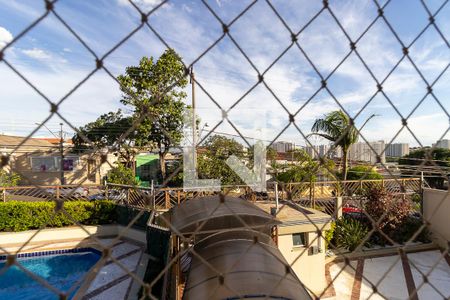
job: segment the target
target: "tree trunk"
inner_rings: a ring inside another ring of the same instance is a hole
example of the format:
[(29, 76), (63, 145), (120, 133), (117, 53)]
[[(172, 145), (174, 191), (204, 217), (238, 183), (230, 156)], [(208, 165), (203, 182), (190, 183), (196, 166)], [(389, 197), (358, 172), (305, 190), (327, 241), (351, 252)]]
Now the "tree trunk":
[(166, 152), (159, 152), (159, 157), (160, 167), (162, 179), (164, 181), (166, 178), (166, 173), (165, 158)]
[(343, 176), (343, 180), (346, 180), (347, 178), (348, 161), (348, 149), (343, 149), (343, 165), (342, 170)]

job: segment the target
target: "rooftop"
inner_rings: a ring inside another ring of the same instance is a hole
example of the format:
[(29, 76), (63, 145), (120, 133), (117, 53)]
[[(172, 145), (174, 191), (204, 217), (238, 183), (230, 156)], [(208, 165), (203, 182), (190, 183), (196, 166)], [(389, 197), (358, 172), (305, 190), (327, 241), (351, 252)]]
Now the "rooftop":
[[(278, 226), (286, 226), (306, 224), (311, 224), (311, 220), (315, 223), (320, 224), (326, 223), (331, 221), (331, 216), (317, 210), (310, 208), (303, 207), (290, 202), (279, 201), (279, 206), (278, 211), (275, 216), (278, 220), (283, 223)], [(254, 204), (266, 212), (270, 214), (271, 213), (271, 209), (276, 207), (276, 203), (273, 201), (258, 201), (254, 203)]]

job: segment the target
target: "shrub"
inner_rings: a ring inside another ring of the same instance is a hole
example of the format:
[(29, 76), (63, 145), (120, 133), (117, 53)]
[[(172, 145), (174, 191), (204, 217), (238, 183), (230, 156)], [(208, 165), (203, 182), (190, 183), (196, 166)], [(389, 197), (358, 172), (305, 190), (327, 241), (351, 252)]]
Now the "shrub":
[(361, 243), (369, 231), (367, 227), (363, 224), (357, 220), (350, 218), (341, 218), (336, 221), (336, 225), (334, 233), (334, 241), (336, 246), (344, 248), (350, 251), (354, 251)]
[(21, 231), (41, 228), (42, 227), (60, 227), (64, 226), (75, 225), (74, 221), (78, 222), (85, 225), (95, 225), (112, 223), (116, 218), (116, 205), (110, 201), (99, 201), (91, 202), (80, 200), (70, 201), (64, 203), (64, 208), (67, 214), (61, 212), (55, 213), (55, 202), (22, 202), (18, 201), (0, 202), (0, 231)]
[(366, 180), (370, 180), (383, 179), (383, 176), (376, 171), (372, 166), (356, 166), (349, 169), (348, 172), (347, 176), (347, 180), (359, 180), (361, 179)]
[(110, 170), (107, 174), (107, 181), (110, 183), (117, 184), (130, 185), (135, 186), (140, 184), (140, 182), (136, 179), (132, 168), (128, 168), (121, 164), (118, 164), (118, 165)]
[(325, 236), (325, 241), (326, 247), (327, 249), (329, 245), (334, 236), (336, 226), (336, 222), (331, 222), (331, 224), (330, 229), (326, 231)]
[(380, 229), (389, 236), (399, 227), (412, 212), (412, 206), (409, 199), (399, 197), (387, 192), (383, 187), (375, 186), (366, 191), (365, 196), (367, 200), (365, 207), (365, 211), (373, 218), (375, 222), (379, 222), (378, 228)]
[[(420, 217), (412, 216), (408, 216), (401, 225), (393, 234), (392, 238), (399, 243), (404, 243), (413, 237), (416, 232), (420, 229), (423, 224)], [(426, 243), (430, 241), (430, 235), (429, 231), (425, 226), (421, 231), (416, 237), (413, 241)]]
[(19, 183), (21, 179), (20, 175), (16, 174), (18, 173), (11, 172), (7, 172), (4, 170), (0, 169), (0, 186), (3, 187), (10, 187), (17, 186)]

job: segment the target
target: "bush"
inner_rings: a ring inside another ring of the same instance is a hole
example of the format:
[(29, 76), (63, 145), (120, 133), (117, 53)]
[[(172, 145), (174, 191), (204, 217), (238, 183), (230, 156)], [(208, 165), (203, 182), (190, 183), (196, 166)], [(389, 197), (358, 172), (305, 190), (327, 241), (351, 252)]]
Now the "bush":
[(18, 173), (11, 172), (7, 172), (4, 170), (0, 169), (0, 186), (3, 187), (10, 187), (17, 186), (19, 183), (21, 179), (20, 175), (16, 174)]
[(336, 246), (344, 248), (350, 251), (354, 251), (358, 247), (369, 232), (368, 228), (362, 223), (357, 220), (350, 218), (341, 218), (336, 221), (336, 225), (334, 233), (334, 241)]
[(332, 240), (334, 236), (336, 226), (336, 222), (331, 222), (331, 224), (330, 229), (326, 231), (325, 236), (325, 240), (326, 248), (328, 248), (330, 243)]
[(22, 202), (18, 201), (0, 202), (0, 231), (22, 231), (36, 229), (43, 227), (58, 227), (75, 225), (74, 221), (87, 225), (110, 224), (116, 219), (116, 205), (111, 201), (100, 201), (90, 202), (81, 200), (69, 201), (64, 203), (64, 208), (67, 213), (59, 212), (55, 214), (55, 202)]
[[(406, 242), (413, 237), (416, 232), (420, 229), (423, 224), (420, 218), (412, 215), (407, 217), (399, 228), (393, 233), (392, 238), (397, 242), (402, 244)], [(426, 243), (430, 242), (430, 235), (429, 231), (425, 226), (412, 242), (421, 242)]]
[(356, 166), (349, 169), (348, 172), (347, 176), (347, 180), (361, 180), (359, 179), (366, 180), (370, 180), (383, 179), (383, 176), (376, 171), (372, 166)]
[(413, 209), (410, 201), (406, 198), (404, 199), (387, 192), (383, 187), (374, 186), (367, 191), (365, 196), (367, 200), (365, 207), (365, 211), (373, 218), (375, 222), (379, 222), (378, 228), (380, 229), (389, 236), (400, 226), (411, 213)]
[(125, 167), (124, 165), (120, 164), (110, 170), (107, 174), (107, 179), (108, 183), (118, 184), (129, 185), (135, 186), (140, 184), (140, 182), (136, 179), (134, 174), (133, 169)]

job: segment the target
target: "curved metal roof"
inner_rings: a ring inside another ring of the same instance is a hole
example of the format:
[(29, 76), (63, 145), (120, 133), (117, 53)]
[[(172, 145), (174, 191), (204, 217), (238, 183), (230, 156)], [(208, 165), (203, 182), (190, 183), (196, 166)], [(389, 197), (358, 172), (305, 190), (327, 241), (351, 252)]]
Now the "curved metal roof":
[(192, 199), (180, 205), (173, 208), (170, 215), (170, 222), (173, 227), (183, 234), (189, 234), (198, 230), (197, 233), (214, 233), (219, 231), (237, 228), (267, 228), (280, 223), (279, 221), (250, 202), (246, 200), (229, 196), (217, 195)]
[[(232, 230), (208, 237), (195, 246), (196, 251), (201, 258), (194, 255), (184, 291), (183, 299), (231, 299), (246, 298), (261, 299), (265, 298), (288, 299), (311, 299), (305, 288), (294, 274), (278, 249), (274, 246), (254, 240), (255, 233), (250, 231), (238, 234)], [(258, 233), (258, 237), (264, 234)]]

